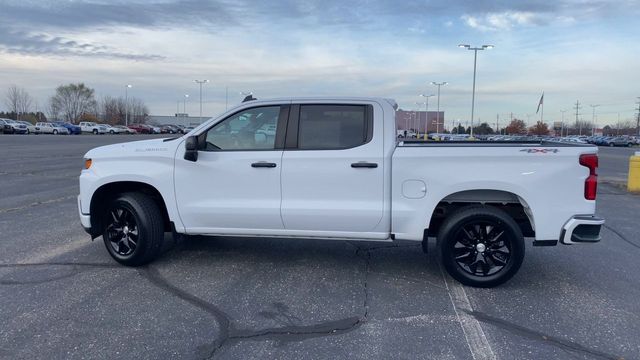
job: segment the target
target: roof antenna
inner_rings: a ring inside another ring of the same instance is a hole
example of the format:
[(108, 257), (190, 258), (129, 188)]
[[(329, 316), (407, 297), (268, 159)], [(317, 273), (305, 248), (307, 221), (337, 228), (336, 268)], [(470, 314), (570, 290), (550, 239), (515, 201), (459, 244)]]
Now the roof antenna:
[(248, 94), (250, 95), (246, 96), (242, 102), (244, 103), (245, 102), (256, 100), (258, 100), (251, 95), (253, 94)]

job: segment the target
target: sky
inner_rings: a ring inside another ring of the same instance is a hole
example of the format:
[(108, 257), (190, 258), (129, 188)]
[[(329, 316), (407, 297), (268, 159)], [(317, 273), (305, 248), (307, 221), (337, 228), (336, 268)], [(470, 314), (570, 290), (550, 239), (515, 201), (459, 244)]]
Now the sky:
[[(424, 99), (418, 96), (438, 93), (431, 81), (449, 83), (441, 88), (440, 106), (447, 120), (470, 120), (474, 53), (457, 47), (460, 43), (478, 46), (491, 43), (496, 48), (478, 52), (474, 120), (506, 125), (512, 113), (531, 124), (542, 115), (535, 110), (544, 91), (544, 121), (559, 121), (565, 109), (565, 121), (575, 120), (575, 102), (580, 101), (579, 118), (592, 121), (594, 104), (599, 125), (634, 119), (640, 89), (640, 0), (504, 0), (494, 1), (472, 0), (374, 1), (370, 0), (256, 1), (153, 0), (65, 1), (0, 0), (0, 96), (12, 83), (28, 90), (42, 109), (59, 84), (83, 81), (101, 96), (124, 96), (126, 84), (131, 84), (129, 94), (145, 101), (153, 115), (172, 115), (179, 109), (182, 113), (184, 94), (189, 94), (185, 111), (197, 117), (199, 110), (197, 78), (211, 81), (203, 86), (203, 115), (212, 117), (242, 100), (241, 91), (252, 91), (257, 98), (300, 96), (376, 96), (396, 99), (401, 109), (424, 109)], [(437, 96), (429, 99), (429, 110), (436, 110)], [(0, 101), (0, 109), (6, 109), (4, 101)]]

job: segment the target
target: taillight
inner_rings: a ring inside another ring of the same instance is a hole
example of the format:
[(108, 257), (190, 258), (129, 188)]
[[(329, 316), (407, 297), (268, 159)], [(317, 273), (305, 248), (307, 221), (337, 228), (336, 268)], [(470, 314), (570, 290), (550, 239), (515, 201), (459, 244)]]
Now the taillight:
[(597, 191), (597, 175), (596, 170), (598, 166), (598, 158), (597, 154), (582, 154), (579, 159), (579, 164), (588, 168), (589, 168), (590, 173), (588, 177), (585, 181), (584, 194), (585, 199), (590, 200), (595, 200)]

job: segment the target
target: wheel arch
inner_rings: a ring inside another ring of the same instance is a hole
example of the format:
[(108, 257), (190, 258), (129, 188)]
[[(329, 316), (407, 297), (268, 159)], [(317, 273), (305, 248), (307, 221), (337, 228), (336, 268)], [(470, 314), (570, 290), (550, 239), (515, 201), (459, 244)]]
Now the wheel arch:
[(104, 230), (104, 225), (103, 221), (105, 212), (110, 201), (114, 199), (119, 195), (124, 193), (135, 192), (142, 193), (147, 195), (156, 202), (162, 214), (164, 231), (172, 231), (171, 222), (165, 201), (158, 189), (147, 183), (135, 181), (117, 181), (104, 184), (93, 192), (90, 203), (91, 223), (91, 236), (94, 238), (100, 236)]
[(474, 205), (486, 205), (498, 208), (506, 212), (517, 223), (525, 237), (535, 237), (535, 223), (532, 211), (529, 205), (523, 197), (513, 192), (505, 190), (487, 189), (475, 189), (473, 190), (464, 190), (455, 192), (443, 197), (436, 205), (431, 213), (430, 220), (427, 231), (429, 236), (437, 236), (441, 224), (451, 213), (463, 207)]

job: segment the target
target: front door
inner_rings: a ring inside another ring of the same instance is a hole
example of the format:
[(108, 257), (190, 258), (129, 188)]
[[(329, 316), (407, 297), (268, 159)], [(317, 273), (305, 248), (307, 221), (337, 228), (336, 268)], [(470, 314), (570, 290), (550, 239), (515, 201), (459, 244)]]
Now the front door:
[(180, 150), (176, 156), (175, 181), (176, 200), (180, 216), (188, 232), (207, 233), (247, 233), (247, 230), (265, 230), (284, 229), (280, 214), (281, 194), (281, 171), (282, 145), (277, 144), (285, 140), (277, 140), (276, 133), (284, 130), (289, 107), (276, 105), (255, 107), (243, 110), (219, 122), (198, 136), (200, 147), (197, 160), (193, 162), (184, 159)]

